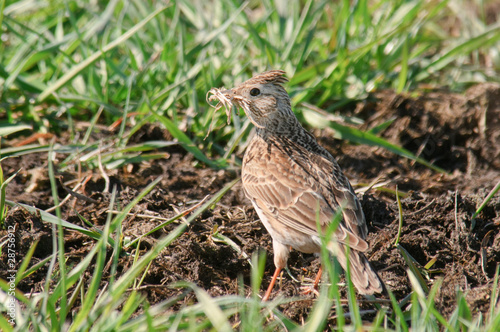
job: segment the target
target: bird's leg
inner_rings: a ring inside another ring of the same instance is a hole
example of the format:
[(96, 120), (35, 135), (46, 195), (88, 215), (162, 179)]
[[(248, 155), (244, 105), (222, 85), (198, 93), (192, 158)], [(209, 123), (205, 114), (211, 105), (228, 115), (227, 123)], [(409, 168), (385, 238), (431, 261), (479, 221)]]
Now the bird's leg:
[(273, 276), (271, 281), (265, 294), (262, 300), (264, 302), (268, 300), (269, 298), (276, 281), (281, 271), (281, 268), (276, 268), (276, 269)]
[(322, 267), (321, 265), (319, 269), (313, 285), (313, 288), (317, 290), (318, 290), (318, 286), (322, 276)]
[(302, 287), (301, 294), (303, 295), (307, 295), (311, 293), (318, 295), (318, 291), (319, 287), (318, 286), (321, 279), (322, 273), (322, 266), (320, 266), (316, 277), (314, 281), (313, 286), (306, 286)]

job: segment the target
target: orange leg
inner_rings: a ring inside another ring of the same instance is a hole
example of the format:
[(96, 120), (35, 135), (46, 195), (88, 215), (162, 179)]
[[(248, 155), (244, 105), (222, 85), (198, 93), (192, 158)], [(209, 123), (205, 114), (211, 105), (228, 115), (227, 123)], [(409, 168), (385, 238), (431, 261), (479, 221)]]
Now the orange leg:
[(264, 302), (268, 300), (269, 298), (276, 281), (281, 271), (281, 268), (276, 268), (270, 284), (262, 300)]
[(321, 265), (319, 269), (313, 285), (313, 288), (316, 290), (318, 290), (318, 286), (321, 279), (322, 273), (322, 267)]

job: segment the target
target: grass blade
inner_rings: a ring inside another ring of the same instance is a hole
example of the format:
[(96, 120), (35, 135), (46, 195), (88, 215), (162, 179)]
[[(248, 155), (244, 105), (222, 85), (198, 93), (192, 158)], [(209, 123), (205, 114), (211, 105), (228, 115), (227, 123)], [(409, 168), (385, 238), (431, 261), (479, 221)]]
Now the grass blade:
[(500, 189), (500, 179), (495, 186), (490, 192), (487, 196), (483, 201), (477, 210), (476, 210), (471, 219), (473, 220), (474, 219), (477, 217), (492, 198)]
[(325, 124), (335, 130), (336, 138), (349, 141), (355, 143), (381, 147), (398, 155), (415, 161), (436, 171), (442, 173), (447, 173), (444, 169), (438, 167), (419, 157), (407, 150), (391, 143), (386, 140), (375, 135), (369, 132), (364, 132), (358, 129), (341, 125), (331, 121), (326, 122), (325, 119), (313, 110), (304, 109), (303, 113), (306, 120), (312, 126), (319, 128), (324, 128)]
[(96, 61), (103, 55), (119, 45), (131, 37), (160, 13), (168, 7), (161, 7), (156, 10), (112, 42), (104, 46), (101, 50), (97, 51), (78, 64), (73, 67), (54, 83), (41, 92), (37, 99), (38, 103), (44, 101), (47, 97), (55, 92), (65, 84), (71, 80), (82, 71)]
[(409, 267), (409, 268), (412, 273), (413, 278), (418, 281), (419, 286), (425, 293), (429, 293), (429, 289), (426, 283), (417, 266), (416, 267), (416, 262), (414, 258), (400, 245), (399, 244), (396, 246), (405, 261)]
[(403, 223), (403, 210), (400, 197), (398, 191), (398, 186), (396, 186), (396, 195), (398, 210), (399, 222), (398, 226), (398, 230), (397, 235), (395, 240), (394, 245), (395, 246), (397, 247), (399, 243), (402, 231)]
[(195, 158), (213, 168), (220, 168), (224, 166), (211, 160), (195, 145), (187, 135), (183, 132), (169, 119), (164, 116), (161, 116), (153, 112), (154, 115), (167, 129), (179, 142), (187, 151), (193, 154)]

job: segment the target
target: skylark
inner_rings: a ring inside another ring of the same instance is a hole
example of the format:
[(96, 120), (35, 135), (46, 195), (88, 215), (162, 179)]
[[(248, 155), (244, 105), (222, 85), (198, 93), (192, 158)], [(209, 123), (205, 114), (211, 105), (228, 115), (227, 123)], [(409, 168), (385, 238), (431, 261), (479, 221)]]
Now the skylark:
[(241, 107), (256, 128), (256, 132), (245, 153), (242, 169), (242, 181), (245, 194), (249, 198), (262, 222), (272, 237), (276, 270), (263, 300), (266, 301), (270, 295), (280, 271), (286, 266), (291, 248), (307, 253), (320, 253), (321, 241), (316, 221), (319, 217), (320, 229), (325, 230), (335, 217), (336, 211), (342, 207), (342, 219), (328, 246), (329, 251), (336, 256), (342, 267), (346, 269), (346, 246), (350, 246), (349, 255), (351, 279), (360, 294), (370, 294), (382, 292), (385, 286), (363, 253), (368, 249), (366, 220), (359, 201), (352, 187), (333, 156), (329, 152), (319, 145), (315, 137), (303, 128), (293, 113), (289, 96), (282, 84), (288, 81), (282, 70), (272, 70), (260, 74), (229, 90), (212, 89), (210, 100), (219, 99), (218, 109), (223, 105), (228, 109), (232, 104)]

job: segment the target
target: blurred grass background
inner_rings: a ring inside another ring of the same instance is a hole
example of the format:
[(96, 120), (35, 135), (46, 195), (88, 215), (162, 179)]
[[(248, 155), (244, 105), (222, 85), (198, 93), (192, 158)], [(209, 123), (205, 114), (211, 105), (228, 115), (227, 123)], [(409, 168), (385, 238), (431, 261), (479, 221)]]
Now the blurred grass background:
[[(215, 113), (205, 100), (206, 92), (213, 87), (231, 87), (259, 72), (269, 69), (284, 69), (292, 81), (287, 85), (297, 115), (307, 127), (320, 125), (303, 105), (310, 104), (332, 113), (341, 107), (366, 98), (370, 92), (380, 89), (392, 89), (398, 92), (423, 91), (436, 88), (459, 92), (478, 82), (500, 82), (500, 29), (498, 1), (391, 1), (387, 0), (299, 1), (274, 0), (256, 1), (221, 0), (133, 1), (118, 0), (102, 1), (0, 0), (0, 134), (3, 144), (11, 138), (39, 134), (65, 136), (61, 143), (53, 147), (37, 143), (1, 149), (1, 158), (51, 150), (69, 155), (58, 167), (62, 170), (76, 159), (87, 167), (99, 167), (95, 150), (102, 151), (102, 163), (109, 168), (165, 156), (155, 152), (164, 142), (144, 142), (138, 145), (129, 145), (129, 138), (146, 123), (161, 123), (184, 148), (201, 162), (215, 168), (233, 166), (229, 159), (239, 143), (244, 147), (251, 126), (233, 110), (233, 122), (228, 126), (224, 112)], [(124, 293), (130, 281), (140, 275), (149, 262), (184, 229), (180, 228), (156, 246), (94, 302), (101, 279), (107, 240), (111, 233), (118, 239), (123, 215), (109, 219), (104, 231), (90, 234), (99, 241), (82, 263), (66, 274), (62, 268), (56, 288), (31, 300), (17, 293), (18, 300), (28, 309), (18, 321), (18, 330), (28, 326), (36, 330), (61, 330), (75, 297), (69, 290), (88, 269), (91, 260), (97, 256), (97, 264), (92, 268), (94, 279), (80, 309), (64, 327), (70, 331), (99, 330), (204, 329), (227, 330), (238, 327), (244, 330), (280, 328), (314, 330), (325, 326), (332, 304), (336, 304), (338, 316), (343, 318), (337, 288), (323, 289), (305, 327), (289, 321), (277, 310), (278, 302), (262, 304), (257, 296), (263, 264), (254, 256), (253, 297), (248, 299), (243, 296), (211, 298), (202, 290), (191, 284), (178, 285), (193, 289), (200, 303), (168, 316), (162, 315), (177, 299), (169, 299), (159, 305), (142, 307), (140, 314), (134, 314), (144, 299), (138, 292)], [(459, 298), (455, 314), (446, 321), (432, 306), (439, 284), (424, 295), (418, 280), (409, 272), (414, 288), (411, 312), (402, 312), (393, 298), (393, 312), (382, 309), (372, 323), (372, 330), (390, 327), (398, 331), (419, 330), (500, 330), (500, 315), (494, 311), (497, 280), (493, 289), (490, 317), (473, 317), (464, 299)], [(416, 158), (410, 153), (366, 133), (351, 131), (348, 140), (382, 146), (405, 157)], [(102, 124), (115, 132), (98, 142), (90, 140), (91, 133), (100, 132)], [(230, 326), (228, 318), (240, 314), (240, 326)], [(3, 316), (0, 321), (1, 330), (13, 330)], [(45, 219), (57, 224), (59, 219), (52, 215), (43, 215)], [(117, 256), (121, 248), (118, 242), (110, 242)], [(347, 328), (360, 330), (360, 319)], [(57, 254), (63, 267), (64, 255), (61, 247)], [(266, 318), (271, 315), (279, 319), (270, 325)], [(212, 121), (214, 129), (204, 141)], [(335, 266), (325, 262), (334, 276)], [(8, 181), (1, 178), (3, 192)], [(197, 215), (210, 205), (206, 205), (192, 215)], [(0, 285), (5, 292), (7, 283), (2, 281)], [(62, 224), (58, 236), (62, 242)], [(340, 330), (345, 322), (339, 318)], [(334, 129), (342, 133), (342, 125)], [(364, 119), (352, 119), (357, 124)]]
[[(477, 82), (499, 81), (500, 55), (500, 27), (494, 14), (500, 7), (497, 3), (485, 1), (346, 1), (203, 1), (46, 1), (27, 0), (23, 1), (2, 1), (0, 60), (0, 110), (0, 134), (4, 135), (17, 131), (44, 133), (69, 132), (72, 142), (85, 145), (88, 139), (75, 124), (78, 120), (109, 125), (118, 120), (123, 119), (118, 137), (118, 147), (126, 146), (128, 138), (145, 123), (157, 121), (158, 116), (166, 118), (165, 124), (180, 129), (186, 136), (172, 130), (174, 135), (205, 161), (215, 159), (209, 166), (223, 166), (238, 137), (246, 137), (248, 130), (243, 120), (227, 125), (223, 112), (214, 115), (205, 100), (205, 94), (212, 87), (231, 87), (259, 72), (269, 69), (284, 69), (292, 81), (287, 85), (298, 115), (307, 125), (307, 118), (302, 117), (303, 103), (309, 103), (332, 113), (340, 106), (368, 97), (370, 91), (388, 88), (401, 92), (436, 88), (460, 91)], [(203, 142), (213, 118), (215, 128)], [(126, 123), (134, 128), (125, 132)]]

